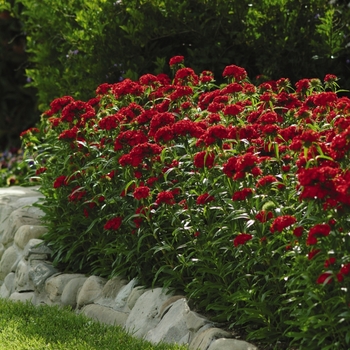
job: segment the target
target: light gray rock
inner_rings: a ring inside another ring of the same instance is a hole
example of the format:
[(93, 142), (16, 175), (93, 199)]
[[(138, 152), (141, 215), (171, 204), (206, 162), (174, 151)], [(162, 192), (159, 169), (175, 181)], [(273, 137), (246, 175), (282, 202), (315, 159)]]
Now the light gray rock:
[(77, 297), (77, 307), (79, 310), (82, 306), (93, 303), (95, 300), (101, 297), (103, 288), (107, 282), (107, 280), (103, 278), (96, 276), (90, 276), (85, 282), (82, 287)]
[(10, 215), (7, 223), (4, 229), (2, 237), (2, 244), (7, 245), (13, 242), (15, 233), (21, 226), (26, 225), (40, 225), (41, 223), (40, 219), (43, 215), (42, 211), (39, 208), (31, 206), (15, 209)]
[(45, 292), (47, 293), (48, 299), (52, 304), (55, 304), (59, 302), (63, 291), (68, 282), (73, 279), (79, 277), (81, 277), (81, 274), (58, 274), (50, 277), (46, 280), (45, 285)]
[(164, 312), (165, 313), (158, 325), (146, 334), (145, 339), (153, 343), (158, 344), (159, 342), (185, 344), (188, 344), (193, 337), (195, 333), (209, 321), (203, 317), (191, 311), (187, 303), (186, 299), (182, 297), (169, 306)]
[(23, 302), (32, 301), (34, 297), (34, 292), (27, 292), (23, 293), (13, 292), (9, 298), (9, 299), (13, 301), (18, 301)]
[(14, 265), (18, 260), (20, 257), (20, 255), (18, 251), (14, 246), (9, 246), (11, 247), (7, 248), (2, 257), (0, 261), (0, 280), (4, 280), (7, 274), (15, 271), (11, 271)]
[(136, 302), (141, 295), (145, 293), (148, 289), (146, 289), (142, 287), (135, 287), (131, 292), (127, 300), (126, 304), (129, 310), (133, 310), (132, 309), (136, 303)]
[(88, 278), (83, 275), (79, 276), (81, 277), (77, 277), (69, 281), (65, 286), (62, 293), (61, 298), (61, 304), (64, 306), (70, 306), (73, 308), (75, 308), (77, 304), (77, 295), (80, 290), (87, 279)]
[(22, 258), (18, 263), (16, 268), (14, 286), (16, 291), (19, 292), (30, 291), (34, 291), (35, 288), (32, 280), (29, 279), (29, 271), (31, 268), (28, 264), (28, 262)]
[(0, 289), (0, 297), (3, 298), (9, 298), (9, 297), (14, 291), (14, 287), (15, 273), (11, 272), (6, 276)]
[(156, 327), (160, 320), (159, 315), (159, 311), (161, 307), (171, 296), (171, 295), (165, 293), (162, 288), (155, 288), (155, 289), (147, 291), (140, 296), (137, 300), (128, 317), (125, 326), (126, 330), (135, 336), (141, 338), (147, 334), (152, 328)]
[(189, 348), (191, 350), (208, 350), (209, 347), (212, 342), (217, 339), (226, 337), (227, 338), (231, 336), (231, 334), (218, 328), (210, 328), (197, 333), (191, 342), (190, 341)]
[(31, 259), (30, 264), (31, 269), (29, 271), (29, 279), (34, 282), (33, 283), (35, 287), (35, 290), (39, 292), (44, 286), (45, 285), (45, 281), (51, 276), (59, 272), (58, 271), (58, 270), (52, 266), (52, 263), (46, 261), (38, 260), (32, 260)]
[(229, 339), (221, 338), (223, 339), (218, 339), (212, 342), (208, 349), (209, 350), (257, 350), (259, 349), (255, 346), (247, 342), (239, 340), (233, 339)]
[(118, 293), (115, 299), (114, 309), (118, 310), (122, 310), (126, 308), (129, 312), (131, 310), (127, 308), (127, 301), (136, 284), (137, 284), (137, 280), (136, 279), (132, 279), (130, 282), (122, 287), (121, 288)]
[(104, 306), (95, 304), (85, 305), (81, 310), (80, 314), (81, 313), (92, 319), (101, 323), (112, 325), (117, 325), (122, 326), (125, 324), (128, 314), (120, 311), (114, 310)]
[(0, 244), (0, 260), (2, 258), (3, 254), (5, 251), (6, 250), (3, 244), (1, 242)]
[(24, 249), (30, 239), (36, 238), (40, 238), (43, 234), (47, 232), (47, 228), (43, 226), (33, 225), (24, 225), (20, 227), (19, 228), (15, 233), (14, 240), (15, 244), (21, 249)]
[(44, 241), (40, 239), (32, 238), (34, 239), (30, 239), (24, 249), (23, 254), (24, 258), (28, 260), (46, 260), (50, 257), (52, 253), (51, 249), (46, 246)]

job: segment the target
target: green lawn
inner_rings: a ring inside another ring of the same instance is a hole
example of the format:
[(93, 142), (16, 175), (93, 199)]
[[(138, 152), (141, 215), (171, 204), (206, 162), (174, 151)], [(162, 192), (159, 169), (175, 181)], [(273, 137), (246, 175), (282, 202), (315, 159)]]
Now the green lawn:
[(103, 325), (93, 321), (82, 315), (77, 315), (69, 309), (49, 306), (44, 305), (40, 306), (34, 306), (29, 303), (13, 302), (0, 298), (0, 349), (19, 350), (29, 350), (46, 349), (59, 350), (63, 349), (76, 350), (94, 350), (98, 349), (105, 350), (122, 350), (126, 349), (155, 350), (185, 350), (189, 347), (175, 345), (161, 344), (156, 346), (142, 340), (134, 338), (126, 333), (119, 327)]

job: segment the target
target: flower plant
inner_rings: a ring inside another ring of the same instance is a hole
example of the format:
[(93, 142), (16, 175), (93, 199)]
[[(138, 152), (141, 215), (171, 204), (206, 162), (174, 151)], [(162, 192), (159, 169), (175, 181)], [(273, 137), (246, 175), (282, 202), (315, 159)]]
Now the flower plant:
[(55, 264), (70, 271), (96, 274), (106, 277), (121, 275), (134, 278), (147, 287), (157, 285), (184, 291), (198, 310), (206, 311), (213, 320), (244, 332), (248, 340), (285, 341), (301, 349), (344, 349), (350, 347), (350, 294), (350, 242), (349, 238), (350, 178), (349, 160), (350, 140), (350, 98), (338, 96), (339, 88), (336, 76), (328, 74), (322, 83), (319, 79), (302, 79), (293, 86), (287, 78), (266, 82), (258, 86), (251, 84), (244, 68), (229, 64), (222, 73), (227, 82), (217, 87), (212, 73), (208, 70), (196, 75), (195, 70), (184, 66), (184, 57), (176, 56), (169, 61), (174, 76), (145, 74), (137, 81), (130, 80), (97, 86), (96, 97), (85, 102), (66, 96), (53, 100), (37, 128), (24, 132), (22, 137), (27, 153), (32, 156), (36, 166), (35, 178), (40, 180), (44, 201), (40, 206), (45, 214), (44, 218), (49, 229), (44, 238), (53, 251)]

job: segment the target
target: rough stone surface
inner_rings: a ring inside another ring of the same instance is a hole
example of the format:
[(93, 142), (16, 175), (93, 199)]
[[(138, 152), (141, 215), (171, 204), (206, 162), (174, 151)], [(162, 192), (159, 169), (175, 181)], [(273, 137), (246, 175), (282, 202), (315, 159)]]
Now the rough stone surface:
[(212, 342), (208, 349), (209, 350), (257, 350), (259, 349), (255, 346), (251, 344), (244, 341), (232, 339), (228, 339), (222, 338), (223, 339), (218, 339)]
[(186, 299), (182, 298), (172, 303), (163, 317), (156, 327), (151, 330), (146, 334), (145, 339), (154, 343), (164, 342), (169, 343), (188, 344), (198, 330), (208, 322), (208, 320), (191, 311), (187, 303)]
[(18, 260), (20, 256), (18, 251), (14, 246), (10, 246), (4, 253), (1, 259), (0, 264), (0, 280), (4, 280), (7, 274), (15, 271), (11, 271), (14, 265)]
[(58, 270), (52, 266), (52, 263), (46, 261), (38, 260), (31, 260), (30, 263), (31, 268), (29, 271), (29, 279), (32, 280), (35, 287), (38, 292), (44, 285), (46, 280), (51, 276), (59, 272), (58, 271)]
[(82, 276), (79, 274), (59, 274), (53, 276), (46, 280), (45, 285), (45, 290), (48, 296), (48, 298), (52, 303), (56, 303), (60, 300), (63, 290), (65, 286), (69, 281), (73, 279)]
[(21, 249), (24, 249), (30, 239), (36, 238), (40, 238), (43, 234), (47, 232), (47, 228), (43, 226), (35, 225), (24, 225), (19, 227), (15, 234), (14, 239), (15, 244)]
[(14, 285), (15, 273), (11, 272), (13, 273), (10, 273), (6, 276), (0, 289), (0, 298), (9, 298), (12, 293), (13, 293), (14, 289)]
[(13, 301), (19, 301), (23, 302), (32, 301), (34, 297), (34, 292), (27, 292), (23, 293), (15, 292), (14, 294), (13, 292), (9, 298), (9, 299)]
[(85, 305), (93, 303), (93, 301), (100, 297), (101, 297), (102, 291), (107, 281), (106, 279), (96, 276), (90, 276), (85, 282), (82, 287), (77, 297), (77, 308), (80, 308)]
[(17, 230), (23, 225), (40, 225), (40, 219), (43, 215), (42, 211), (38, 208), (30, 206), (29, 207), (25, 207), (17, 209), (11, 213), (8, 219), (8, 224), (3, 233), (2, 242), (5, 246), (14, 240), (14, 236)]
[(147, 291), (140, 296), (136, 302), (130, 313), (125, 325), (125, 329), (135, 336), (140, 338), (146, 335), (148, 331), (157, 326), (160, 320), (159, 315), (159, 311), (161, 308), (161, 306), (172, 296), (165, 293), (162, 288), (155, 288), (155, 289)]
[(17, 292), (30, 291), (34, 291), (35, 288), (33, 282), (29, 277), (29, 273), (30, 267), (27, 261), (26, 261), (22, 258), (18, 263), (16, 268), (14, 285), (15, 289)]
[(125, 324), (128, 314), (123, 312), (114, 310), (104, 306), (95, 304), (90, 304), (85, 306), (81, 309), (81, 313), (101, 323), (112, 325), (117, 325), (122, 326)]
[(230, 333), (229, 333), (218, 328), (210, 328), (198, 333), (197, 334), (190, 343), (189, 347), (190, 349), (191, 350), (196, 350), (198, 349), (203, 350), (207, 350), (211, 343), (215, 340), (219, 338), (230, 337)]
[(79, 276), (81, 277), (77, 277), (69, 281), (65, 286), (62, 293), (61, 298), (61, 304), (64, 306), (70, 306), (73, 308), (75, 308), (77, 304), (77, 295), (80, 290), (87, 279), (88, 278), (83, 275)]
[(134, 288), (133, 288), (127, 300), (126, 304), (130, 311), (131, 310), (132, 310), (137, 301), (139, 297), (147, 291), (148, 290), (142, 287), (136, 287)]

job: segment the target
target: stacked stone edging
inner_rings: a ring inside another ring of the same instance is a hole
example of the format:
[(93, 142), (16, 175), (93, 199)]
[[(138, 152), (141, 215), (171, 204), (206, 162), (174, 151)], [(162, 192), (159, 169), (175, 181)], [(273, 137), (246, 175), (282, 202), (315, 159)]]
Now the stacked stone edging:
[(42, 304), (68, 306), (72, 307), (76, 313), (81, 313), (93, 319), (102, 323), (121, 326), (136, 337), (143, 338), (155, 344), (162, 342), (169, 343), (188, 344), (190, 350), (257, 350), (256, 346), (241, 340), (233, 339), (232, 334), (218, 328), (206, 318), (190, 310), (185, 296), (173, 295), (160, 288), (156, 288), (152, 290), (138, 286), (135, 279), (128, 281), (120, 277), (115, 277), (109, 280), (96, 276), (86, 276), (82, 274), (69, 274), (59, 272), (50, 262), (51, 252), (40, 238), (46, 230), (39, 219), (44, 215), (39, 208), (31, 205), (39, 200), (42, 196), (38, 191), (38, 187), (23, 187), (15, 186), (8, 188), (0, 188), (0, 297), (16, 301), (30, 301), (35, 305)]

